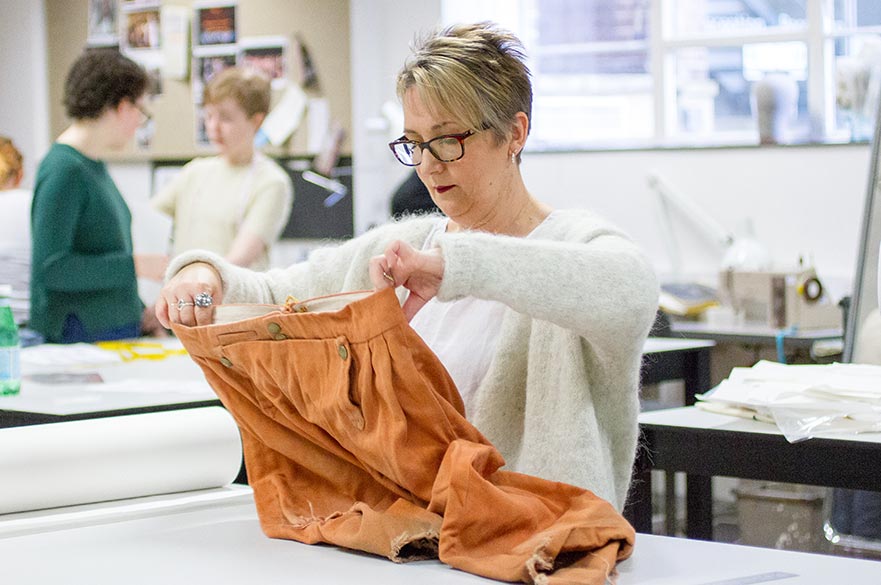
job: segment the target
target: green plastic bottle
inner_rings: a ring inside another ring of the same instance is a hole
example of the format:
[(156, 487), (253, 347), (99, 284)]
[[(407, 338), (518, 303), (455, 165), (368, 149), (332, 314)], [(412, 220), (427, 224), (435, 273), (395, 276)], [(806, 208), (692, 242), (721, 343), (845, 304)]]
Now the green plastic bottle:
[(9, 301), (12, 291), (11, 285), (0, 285), (0, 395), (14, 395), (19, 393), (21, 384), (20, 361), (20, 354), (21, 348), (18, 327), (15, 321)]

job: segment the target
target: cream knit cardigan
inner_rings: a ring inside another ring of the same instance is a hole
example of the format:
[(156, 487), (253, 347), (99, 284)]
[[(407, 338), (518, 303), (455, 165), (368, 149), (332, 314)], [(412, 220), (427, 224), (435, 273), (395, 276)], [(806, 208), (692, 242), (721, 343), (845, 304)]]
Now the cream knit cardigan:
[[(584, 487), (623, 510), (637, 445), (638, 387), (642, 348), (657, 309), (658, 285), (652, 269), (641, 251), (617, 229), (589, 211), (567, 210), (555, 212), (526, 239), (472, 232), (442, 234), (436, 239), (445, 259), (445, 273), (438, 297), (442, 302), (468, 296), (495, 300), (507, 305), (496, 353), (467, 418), (496, 446), (507, 461), (507, 469)], [(388, 243), (398, 238), (420, 249), (437, 219), (419, 217), (381, 226), (343, 244), (314, 251), (306, 261), (260, 274), (231, 265), (212, 253), (197, 250), (177, 256), (169, 267), (169, 276), (195, 260), (209, 262), (221, 273), (224, 287), (224, 302), (282, 303), (289, 294), (301, 299), (338, 292), (372, 288), (367, 269), (370, 258), (383, 252)]]

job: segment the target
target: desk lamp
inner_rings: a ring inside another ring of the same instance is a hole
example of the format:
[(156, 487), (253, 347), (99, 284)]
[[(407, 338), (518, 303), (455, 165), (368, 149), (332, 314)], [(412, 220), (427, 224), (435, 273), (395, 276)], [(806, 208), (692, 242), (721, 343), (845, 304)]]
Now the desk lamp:
[(681, 264), (681, 257), (672, 225), (671, 207), (674, 207), (704, 234), (706, 238), (723, 251), (721, 270), (738, 270), (761, 271), (770, 269), (771, 261), (768, 252), (755, 237), (751, 222), (748, 218), (743, 235), (739, 236), (728, 230), (700, 208), (695, 203), (673, 188), (655, 172), (650, 172), (647, 178), (649, 187), (658, 195), (661, 211), (661, 223), (671, 262), (674, 282), (682, 279)]

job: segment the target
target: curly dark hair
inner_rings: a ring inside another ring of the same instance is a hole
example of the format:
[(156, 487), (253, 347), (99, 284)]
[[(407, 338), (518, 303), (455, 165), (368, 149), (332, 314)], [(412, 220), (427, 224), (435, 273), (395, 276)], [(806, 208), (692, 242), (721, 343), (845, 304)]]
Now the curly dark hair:
[(2, 189), (4, 184), (21, 173), (23, 166), (23, 156), (10, 139), (4, 136), (0, 136), (0, 189)]
[(125, 99), (135, 102), (144, 94), (148, 85), (148, 75), (137, 63), (122, 55), (117, 49), (90, 49), (81, 55), (74, 63), (68, 73), (64, 91), (64, 103), (68, 116), (73, 119), (96, 119), (108, 108), (114, 108)]

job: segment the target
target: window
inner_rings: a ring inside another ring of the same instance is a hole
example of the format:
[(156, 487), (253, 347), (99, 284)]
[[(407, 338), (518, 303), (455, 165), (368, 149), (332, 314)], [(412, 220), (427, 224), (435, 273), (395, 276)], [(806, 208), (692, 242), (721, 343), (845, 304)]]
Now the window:
[(836, 105), (835, 123), (837, 128), (853, 139), (870, 140), (873, 127), (873, 105), (879, 99), (881, 80), (881, 4), (877, 0), (834, 0), (834, 20), (831, 37), (834, 48), (835, 79), (834, 98)]
[(443, 0), (444, 22), (493, 20), (515, 31), (526, 46), (534, 79), (533, 127), (530, 142), (531, 149), (568, 149), (602, 145), (713, 144), (754, 144), (759, 141), (756, 108), (767, 95), (785, 96), (790, 112), (783, 142), (864, 140), (871, 131), (871, 107), (881, 94), (881, 1), (872, 0)]

